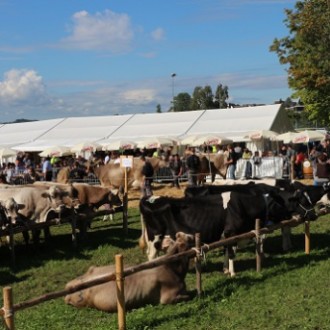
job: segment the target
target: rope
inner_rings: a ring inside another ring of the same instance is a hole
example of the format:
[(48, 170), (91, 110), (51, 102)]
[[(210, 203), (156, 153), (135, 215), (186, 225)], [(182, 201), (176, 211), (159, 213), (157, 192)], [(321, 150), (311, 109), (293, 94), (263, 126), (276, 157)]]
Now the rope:
[(13, 309), (7, 309), (4, 307), (2, 307), (3, 312), (3, 316), (4, 318), (8, 318), (12, 317), (14, 313)]
[(194, 247), (190, 249), (194, 250), (196, 253), (196, 258), (197, 260), (201, 260), (202, 259), (205, 264), (206, 260), (206, 254), (203, 249), (198, 250), (198, 249)]

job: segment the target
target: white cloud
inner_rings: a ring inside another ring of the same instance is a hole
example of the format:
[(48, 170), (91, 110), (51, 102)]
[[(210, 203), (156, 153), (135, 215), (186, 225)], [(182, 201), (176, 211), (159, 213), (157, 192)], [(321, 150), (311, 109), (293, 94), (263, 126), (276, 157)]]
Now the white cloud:
[(155, 99), (156, 94), (155, 90), (151, 89), (138, 89), (134, 90), (129, 90), (122, 93), (123, 100), (129, 101), (130, 103), (139, 104), (145, 104)]
[(158, 28), (151, 32), (151, 34), (152, 38), (157, 41), (163, 40), (165, 36), (165, 32), (162, 28)]
[(51, 102), (46, 92), (46, 88), (43, 82), (42, 77), (37, 74), (34, 70), (18, 70), (14, 69), (9, 71), (4, 74), (4, 80), (0, 82), (0, 105), (37, 105), (45, 104)]
[(94, 16), (86, 11), (82, 11), (75, 13), (72, 17), (73, 24), (71, 28), (71, 35), (61, 41), (61, 46), (67, 48), (73, 49), (94, 50), (107, 50), (116, 53), (127, 51), (130, 47), (134, 35), (129, 16), (126, 14), (121, 14), (115, 13), (109, 10), (106, 10), (102, 13), (98, 12)]

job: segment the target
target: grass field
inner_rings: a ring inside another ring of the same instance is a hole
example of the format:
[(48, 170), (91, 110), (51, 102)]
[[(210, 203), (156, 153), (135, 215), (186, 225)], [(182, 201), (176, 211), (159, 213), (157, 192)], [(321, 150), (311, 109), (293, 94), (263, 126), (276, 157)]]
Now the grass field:
[[(263, 262), (261, 274), (255, 272), (255, 254), (253, 245), (238, 253), (236, 266), (237, 276), (229, 279), (220, 272), (223, 258), (221, 249), (207, 254), (203, 266), (202, 284), (204, 293), (200, 299), (196, 297), (194, 268), (188, 274), (186, 280), (192, 299), (188, 302), (165, 306), (147, 306), (127, 313), (127, 329), (167, 329), (239, 329), (330, 329), (330, 276), (330, 248), (330, 216), (324, 216), (311, 224), (311, 255), (304, 255), (304, 238), (302, 226), (295, 228), (293, 232), (294, 251), (284, 255), (281, 251), (281, 240), (278, 232), (270, 235), (265, 244), (265, 249), (268, 256)], [(4, 246), (0, 248), (0, 286), (13, 286), (15, 304), (53, 291), (62, 290), (67, 282), (86, 271), (90, 265), (102, 265), (113, 263), (115, 254), (123, 254), (125, 264), (136, 264), (146, 261), (146, 256), (142, 254), (137, 244), (140, 233), (140, 225), (139, 214), (136, 208), (130, 208), (129, 213), (129, 231), (127, 236), (123, 236), (121, 214), (116, 214), (114, 222), (104, 222), (99, 219), (94, 221), (87, 240), (75, 251), (71, 245), (70, 229), (68, 225), (52, 227), (52, 240), (46, 243), (42, 241), (38, 247), (26, 247), (18, 241), (16, 251), (17, 266), (14, 271), (10, 266), (10, 256), (8, 248)], [(24, 330), (99, 329), (117, 329), (117, 315), (106, 313), (91, 309), (77, 309), (67, 305), (59, 298), (16, 313), (15, 318), (16, 328)]]

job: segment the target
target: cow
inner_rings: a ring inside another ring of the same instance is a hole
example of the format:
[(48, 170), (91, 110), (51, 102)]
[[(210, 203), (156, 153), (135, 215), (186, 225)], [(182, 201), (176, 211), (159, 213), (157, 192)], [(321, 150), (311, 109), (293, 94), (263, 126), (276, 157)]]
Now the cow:
[(224, 154), (209, 154), (199, 153), (198, 156), (200, 160), (200, 164), (198, 169), (198, 173), (197, 180), (198, 185), (202, 185), (206, 182), (205, 177), (209, 175), (211, 176), (211, 182), (215, 182), (215, 177), (218, 173), (224, 180), (226, 178), (227, 166), (225, 163), (226, 159), (226, 155)]
[(0, 205), (2, 210), (5, 212), (5, 216), (7, 224), (10, 223), (13, 225), (19, 224), (23, 222), (24, 220), (19, 212), (19, 211), (25, 207), (23, 204), (21, 204), (17, 203), (13, 197), (11, 197), (4, 201), (0, 201)]
[[(176, 199), (165, 197), (150, 200), (142, 199), (140, 203), (140, 210), (144, 223), (139, 245), (143, 248), (144, 238), (148, 238), (148, 259), (154, 258), (161, 247), (161, 240), (167, 235), (173, 237), (178, 228), (192, 234), (200, 231), (202, 243), (208, 243), (219, 240), (224, 233), (225, 238), (240, 234), (254, 229), (257, 217), (262, 221), (262, 225), (269, 225), (286, 219), (290, 219), (294, 216), (314, 221), (317, 217), (309, 198), (299, 191), (292, 193), (275, 187), (258, 185), (252, 185), (252, 189), (248, 190), (248, 186), (244, 187), (246, 192), (232, 191), (193, 197), (185, 197), (181, 199)], [(253, 186), (257, 190), (253, 193)], [(230, 246), (227, 251), (232, 251)]]
[(211, 196), (184, 198), (161, 197), (157, 198), (152, 197), (148, 198), (141, 198), (139, 206), (141, 215), (142, 227), (142, 231), (139, 243), (141, 248), (144, 248), (147, 242), (147, 255), (149, 260), (154, 259), (158, 254), (161, 248), (163, 239), (167, 237), (174, 239), (177, 232), (182, 231), (189, 234), (200, 233), (202, 243), (208, 243), (218, 241), (221, 237), (224, 227), (224, 222), (225, 216), (222, 201), (217, 195)]
[[(312, 205), (309, 200), (300, 192), (292, 193), (285, 191), (281, 191), (277, 194), (258, 194), (254, 195), (232, 191), (226, 193), (222, 193), (222, 198), (228, 200), (225, 206), (226, 212), (226, 218), (224, 232), (224, 237), (226, 238), (241, 234), (255, 229), (255, 220), (260, 218), (262, 227), (277, 223), (283, 220), (290, 219), (297, 214), (297, 219), (304, 218), (310, 220), (315, 220), (317, 216)], [(227, 246), (226, 250), (224, 266), (224, 272), (234, 276), (235, 274), (233, 260), (235, 256), (233, 246)], [(290, 247), (290, 243), (288, 235), (283, 237), (283, 248), (286, 249)]]
[[(110, 163), (112, 164), (99, 165), (94, 168), (94, 172), (101, 184), (103, 186), (123, 189), (125, 182), (125, 169), (118, 164)], [(144, 162), (140, 158), (136, 157), (133, 160), (133, 167), (127, 169), (128, 188), (139, 189), (141, 188), (143, 179), (142, 173), (142, 169)], [(150, 162), (153, 167), (155, 173), (161, 168), (168, 166), (168, 162), (160, 157), (146, 157)]]
[[(293, 198), (295, 195), (295, 201), (300, 203), (295, 204), (297, 212), (304, 218), (314, 220), (316, 219), (316, 215), (314, 211), (314, 206), (317, 200), (321, 198), (322, 194), (318, 195), (318, 197), (314, 194), (315, 198), (312, 200), (303, 185), (295, 186), (289, 181), (280, 179), (273, 182), (274, 186), (268, 185), (270, 184), (250, 182), (246, 184), (216, 185), (207, 185), (200, 187), (187, 187), (185, 191), (185, 196), (201, 196), (217, 194), (220, 195), (226, 192), (234, 192), (243, 193), (251, 195), (261, 195), (264, 199), (271, 194), (274, 196), (278, 195), (278, 196), (282, 195), (287, 202), (289, 197)], [(283, 250), (286, 251), (291, 248), (290, 232), (290, 228), (283, 228), (282, 232), (283, 234)], [(252, 205), (256, 205), (251, 200)], [(288, 207), (289, 203), (285, 206)], [(293, 211), (291, 208), (291, 214)]]
[(202, 154), (201, 157), (201, 173), (210, 173), (210, 169), (211, 171), (211, 182), (214, 182), (216, 174), (220, 175), (221, 178), (226, 179), (227, 169), (228, 166), (226, 165), (227, 155), (225, 154), (221, 154), (215, 153), (217, 154), (210, 153), (212, 154)]
[[(48, 187), (50, 188), (42, 187), (23, 186), (21, 187), (13, 187), (0, 189), (0, 200), (5, 201), (9, 198), (13, 198), (17, 203), (24, 206), (19, 210), (19, 214), (28, 221), (38, 223), (45, 222), (52, 219), (59, 219), (64, 216), (73, 216), (72, 211), (72, 205), (71, 201), (68, 197), (68, 193), (57, 187)], [(49, 236), (49, 228), (45, 228), (45, 236)], [(34, 232), (34, 240), (38, 241), (38, 233)]]
[[(61, 184), (54, 182), (36, 182), (32, 185), (40, 187), (58, 187), (62, 190), (67, 192), (75, 209), (76, 217), (76, 222), (79, 229), (81, 239), (86, 238), (87, 228), (90, 227), (92, 219), (100, 215), (109, 215), (111, 216), (122, 207), (122, 202), (116, 189), (112, 189), (109, 187), (105, 187), (83, 183)], [(105, 206), (105, 210), (101, 210), (101, 206)]]
[[(150, 304), (173, 304), (179, 302), (188, 300), (190, 298), (186, 289), (185, 279), (189, 266), (189, 259), (183, 256), (180, 260), (168, 263), (149, 269), (141, 271), (125, 277), (125, 306), (127, 310), (135, 309)], [(117, 311), (117, 302), (116, 285), (115, 280), (66, 295), (65, 302), (76, 307), (89, 307), (108, 312), (113, 313)], [(74, 288), (74, 286), (96, 278), (103, 275), (114, 273), (115, 269), (114, 265), (99, 267), (92, 267), (82, 276), (67, 283), (65, 290)], [(178, 232), (175, 243), (169, 247), (167, 254), (168, 256), (188, 250), (193, 240), (193, 236)]]
[[(7, 229), (11, 230), (10, 229), (14, 227), (27, 225), (29, 221), (29, 220), (24, 218), (22, 214), (18, 212), (26, 206), (22, 204), (18, 204), (14, 199), (14, 198), (11, 197), (4, 201), (0, 201), (0, 229), (6, 230)], [(23, 231), (22, 233), (25, 243), (28, 244), (29, 238), (28, 232), (27, 231)], [(7, 242), (11, 241), (10, 240), (8, 236), (7, 237)]]
[(59, 187), (55, 187), (44, 188), (28, 186), (21, 186), (19, 187), (15, 187), (0, 189), (0, 200), (6, 200), (11, 197), (18, 203), (25, 206), (19, 211), (23, 216), (32, 220), (36, 222), (45, 222), (49, 219), (48, 215), (53, 212), (57, 213), (57, 215), (66, 208), (71, 208), (71, 203), (69, 199), (65, 199), (68, 197), (68, 193), (64, 191)]
[(293, 181), (291, 184), (291, 191), (294, 190), (299, 190), (304, 192), (310, 199), (312, 204), (317, 206), (318, 207), (324, 206), (324, 207), (328, 208), (330, 204), (330, 183), (328, 182), (320, 186), (306, 185), (301, 182), (297, 181)]
[(90, 185), (86, 183), (81, 183), (61, 184), (54, 182), (35, 182), (32, 186), (45, 187), (47, 188), (52, 187), (58, 187), (62, 190), (67, 192), (72, 201), (73, 205), (81, 209), (85, 208), (85, 209), (89, 214), (94, 213), (94, 217), (98, 215), (97, 211), (102, 205), (108, 204), (109, 213), (113, 213), (113, 206), (122, 206), (122, 201), (119, 196), (118, 190), (108, 187), (104, 187), (96, 185)]
[(185, 197), (191, 197), (202, 196), (213, 195), (217, 194), (220, 195), (225, 192), (232, 191), (250, 193), (254, 195), (257, 194), (269, 193), (270, 192), (276, 193), (280, 191), (280, 188), (261, 183), (257, 184), (254, 182), (250, 182), (246, 184), (217, 185), (213, 185), (193, 186), (187, 186), (184, 193)]

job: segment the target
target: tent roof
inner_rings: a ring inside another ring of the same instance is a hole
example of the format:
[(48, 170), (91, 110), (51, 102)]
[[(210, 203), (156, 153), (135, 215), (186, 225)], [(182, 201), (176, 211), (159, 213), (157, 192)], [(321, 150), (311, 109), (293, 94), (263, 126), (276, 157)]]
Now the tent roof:
[(126, 138), (154, 136), (180, 136), (190, 129), (190, 128), (200, 117), (205, 111), (200, 109), (199, 111), (179, 112), (158, 113), (144, 114), (136, 114), (129, 119), (124, 125), (118, 128), (111, 136), (111, 138)]
[(243, 141), (248, 132), (259, 130), (273, 130), (279, 133), (292, 129), (284, 113), (280, 114), (280, 104), (240, 108), (204, 110), (181, 112), (153, 113), (110, 116), (72, 117), (23, 123), (7, 124), (0, 126), (0, 145), (12, 146), (15, 150), (28, 151), (41, 151), (54, 145), (71, 146), (81, 142), (101, 142), (105, 139), (134, 139), (153, 136), (164, 137), (178, 137), (190, 134), (217, 133), (237, 141)]

